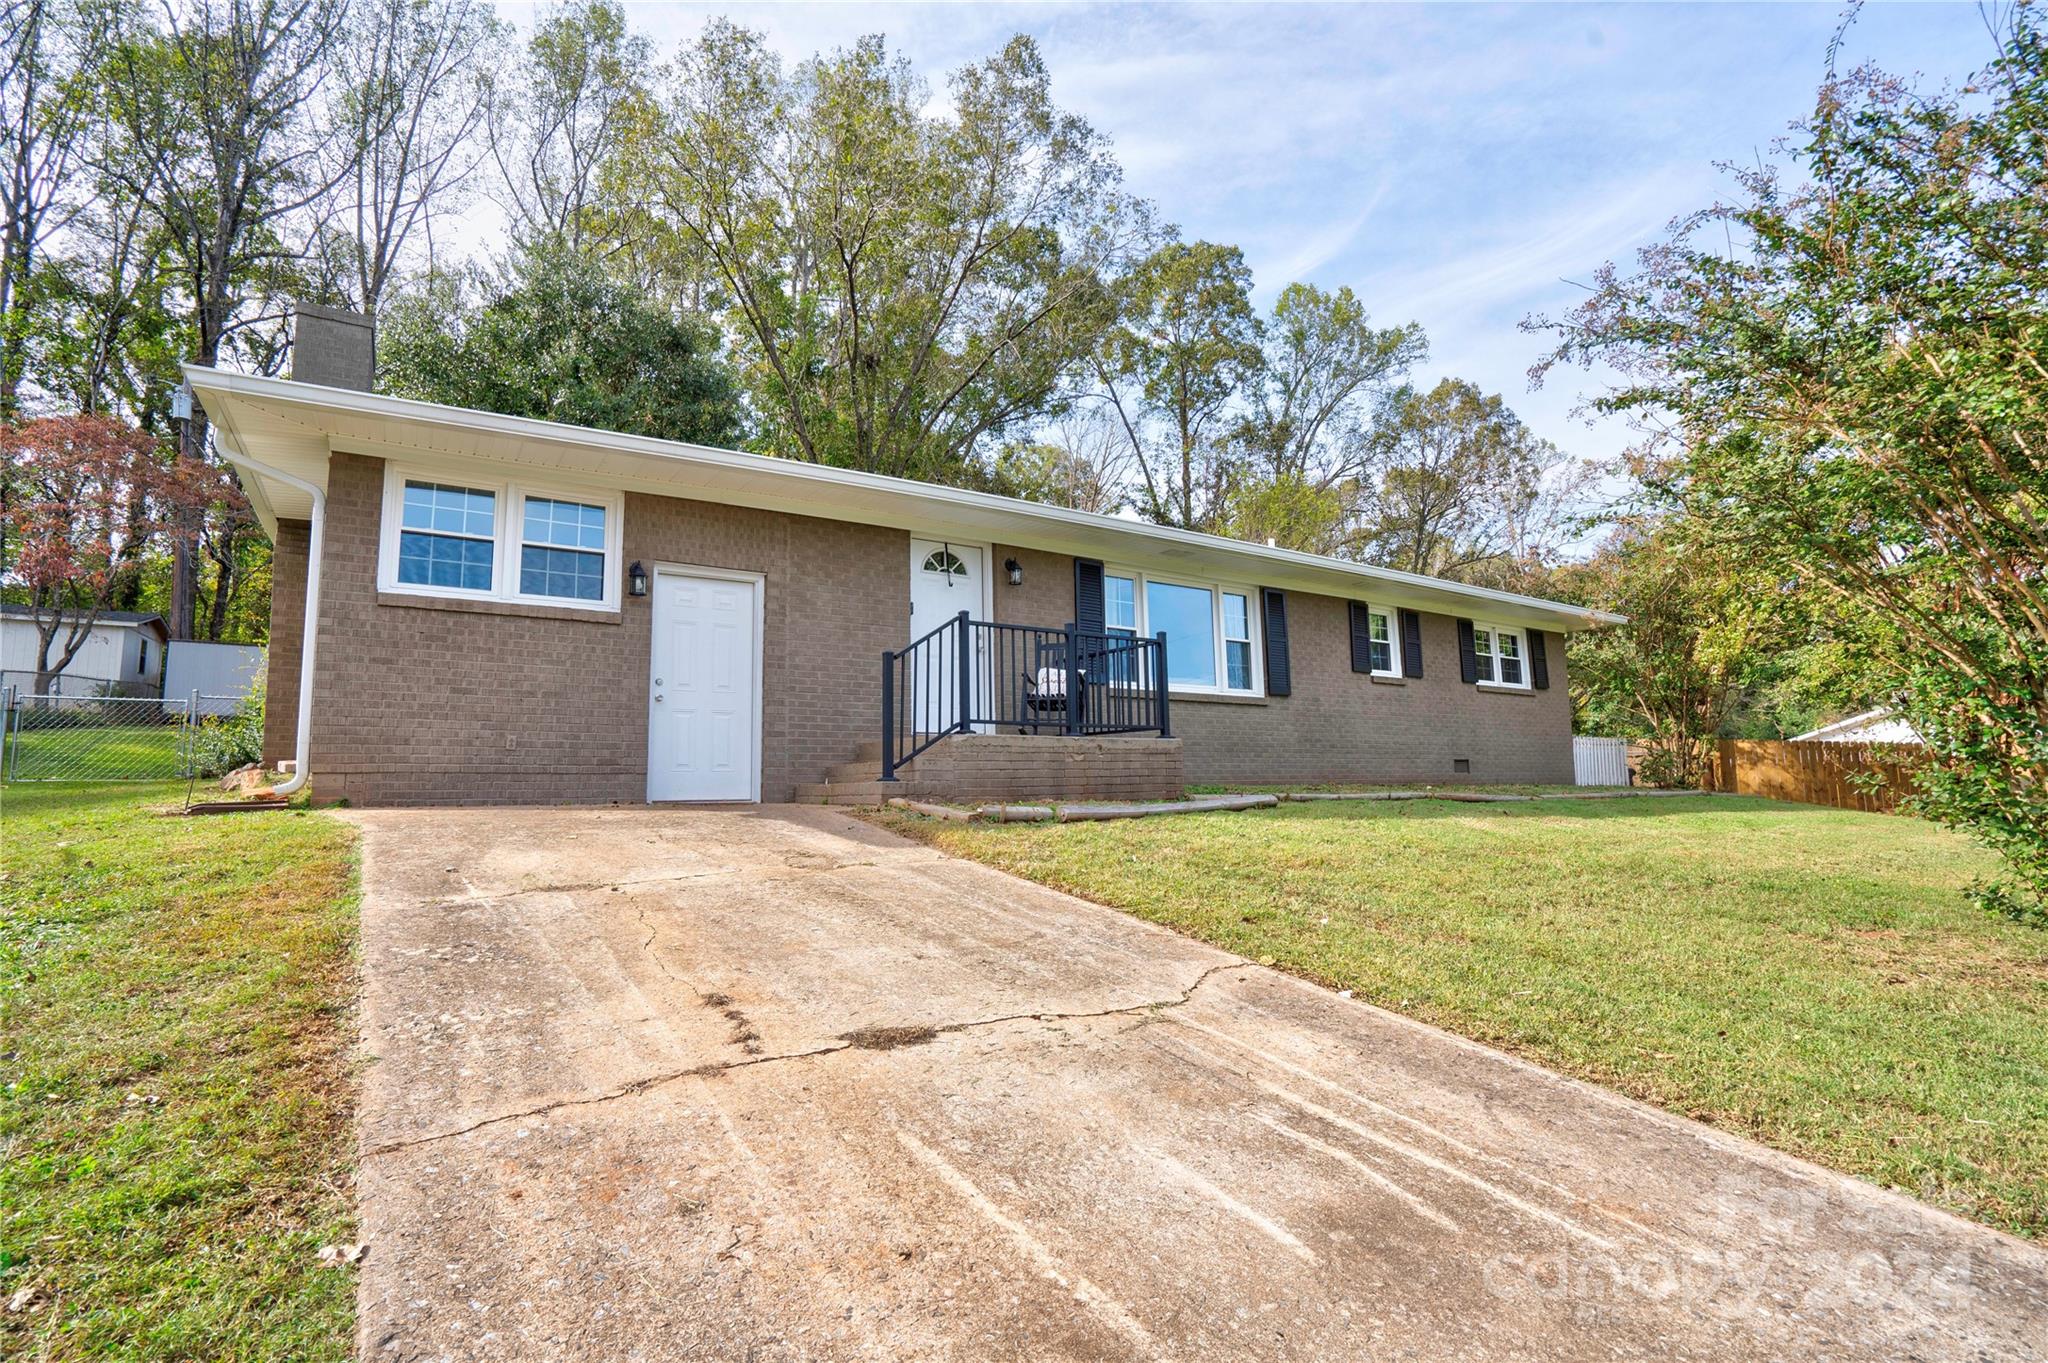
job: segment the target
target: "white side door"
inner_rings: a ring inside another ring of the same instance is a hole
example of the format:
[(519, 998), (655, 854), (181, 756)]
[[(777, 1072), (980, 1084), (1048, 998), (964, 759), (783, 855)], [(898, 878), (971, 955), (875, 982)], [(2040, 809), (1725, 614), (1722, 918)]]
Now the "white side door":
[(760, 678), (758, 668), (759, 582), (657, 570), (654, 583), (649, 712), (648, 800), (653, 801), (743, 801), (759, 799)]
[[(980, 546), (911, 539), (911, 639), (919, 639), (964, 610), (974, 619), (988, 619), (987, 553)], [(958, 713), (958, 654), (949, 653), (924, 659), (916, 680), (917, 710), (912, 727), (919, 733), (939, 732), (954, 723)], [(978, 673), (986, 667), (979, 655), (974, 661)]]

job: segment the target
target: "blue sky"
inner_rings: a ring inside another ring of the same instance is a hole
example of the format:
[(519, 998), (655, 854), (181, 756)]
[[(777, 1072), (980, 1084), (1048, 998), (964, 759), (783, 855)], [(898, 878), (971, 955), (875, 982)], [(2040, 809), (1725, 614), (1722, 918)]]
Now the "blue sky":
[[(1291, 278), (1353, 287), (1381, 321), (1420, 320), (1432, 339), (1432, 357), (1417, 379), (1456, 374), (1502, 394), (1537, 430), (1575, 453), (1607, 457), (1623, 447), (1627, 432), (1573, 418), (1575, 401), (1595, 380), (1563, 372), (1532, 394), (1525, 375), (1542, 342), (1516, 329), (1527, 314), (1568, 309), (1592, 269), (1655, 238), (1672, 217), (1710, 203), (1726, 182), (1713, 163), (1762, 155), (1811, 104), (1842, 9), (1835, 4), (1221, 5), (700, 5), (629, 3), (631, 18), (665, 56), (716, 12), (759, 30), (793, 59), (879, 30), (941, 90), (945, 73), (996, 48), (1014, 31), (1034, 35), (1047, 59), (1057, 99), (1110, 136), (1130, 183), (1187, 235), (1241, 245), (1255, 272), (1262, 304)], [(1934, 80), (1959, 79), (1989, 59), (1993, 43), (1974, 3), (1869, 5), (1850, 29), (1844, 66), (1864, 60)], [(506, 16), (525, 23), (532, 7), (504, 4)]]

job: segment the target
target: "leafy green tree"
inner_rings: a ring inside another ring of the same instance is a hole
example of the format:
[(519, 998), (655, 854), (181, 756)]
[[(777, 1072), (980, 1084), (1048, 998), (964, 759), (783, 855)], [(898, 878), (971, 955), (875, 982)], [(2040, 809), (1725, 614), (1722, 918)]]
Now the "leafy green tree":
[(1769, 679), (1778, 649), (1791, 634), (1784, 592), (1711, 542), (1688, 537), (1684, 523), (1628, 523), (1617, 529), (1593, 559), (1556, 570), (1545, 583), (1552, 595), (1628, 616), (1627, 625), (1572, 635), (1568, 645), (1568, 669), (1578, 731), (1638, 739), (1646, 745), (1645, 776), (1655, 784), (1698, 787), (1716, 744), (1745, 695)]
[(1122, 426), (1139, 477), (1138, 510), (1157, 523), (1210, 531), (1222, 528), (1240, 461), (1233, 446), (1241, 397), (1261, 367), (1260, 323), (1250, 299), (1253, 277), (1238, 248), (1205, 242), (1185, 243), (1166, 242), (1119, 282), (1120, 322), (1105, 337), (1094, 363), (1103, 398)]
[(443, 275), (398, 297), (387, 310), (380, 333), (379, 384), (393, 394), (484, 410), (708, 444), (731, 445), (741, 434), (741, 405), (731, 373), (719, 358), (715, 328), (646, 300), (586, 256), (562, 247), (520, 259), (502, 279), (460, 281)]
[(1427, 392), (1405, 385), (1389, 393), (1367, 434), (1351, 551), (1366, 561), (1411, 572), (1471, 579), (1541, 555), (1554, 546), (1587, 473), (1527, 428), (1498, 395), (1488, 395), (1466, 380), (1444, 379)]
[(1986, 903), (2048, 920), (2048, 459), (2048, 154), (2048, 47), (2028, 6), (2004, 12), (2001, 57), (1963, 90), (1927, 95), (1872, 70), (1827, 83), (1800, 150), (1807, 178), (1795, 185), (1768, 166), (1741, 172), (1731, 201), (1685, 219), (1671, 239), (1645, 252), (1634, 276), (1607, 267), (1584, 306), (1554, 323), (1555, 362), (1607, 362), (1625, 379), (1597, 401), (1603, 411), (1644, 415), (1658, 433), (1640, 461), (1650, 488), (1728, 541), (1737, 555), (1819, 584), (1844, 599), (1847, 619), (1880, 622), (1868, 650), (1893, 676), (1932, 759), (1920, 768), (1918, 806), (1927, 815), (1969, 830), (2004, 855), (2011, 879), (1982, 889)]
[(1253, 539), (1270, 539), (1285, 547), (1332, 554), (1345, 548), (1345, 531), (1368, 473), (1372, 408), (1395, 381), (1427, 355), (1427, 341), (1419, 324), (1375, 328), (1362, 302), (1346, 287), (1331, 291), (1296, 282), (1282, 289), (1262, 329), (1260, 366), (1246, 393), (1247, 412), (1238, 434), (1248, 457), (1245, 486), (1233, 497), (1232, 533)]
[(1107, 324), (1103, 284), (1143, 217), (1118, 191), (1119, 172), (1095, 131), (1054, 105), (1038, 49), (1023, 36), (952, 77), (949, 114), (934, 114), (925, 84), (876, 37), (786, 71), (760, 36), (715, 20), (681, 57), (659, 121), (621, 155), (621, 193), (654, 204), (674, 246), (662, 256), (685, 272), (676, 287), (713, 280), (759, 424), (755, 441), (769, 452), (870, 471), (949, 481), (977, 478), (979, 452), (1055, 408), (1061, 379)]

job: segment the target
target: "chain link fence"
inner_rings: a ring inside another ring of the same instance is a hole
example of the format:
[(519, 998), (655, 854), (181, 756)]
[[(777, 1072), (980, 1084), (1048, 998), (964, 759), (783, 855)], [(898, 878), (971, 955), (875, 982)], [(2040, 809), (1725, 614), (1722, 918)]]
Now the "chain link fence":
[(185, 779), (194, 776), (205, 701), (215, 698), (194, 696), (174, 699), (132, 697), (18, 694), (10, 688), (0, 692), (5, 707), (4, 754), (0, 754), (0, 772), (8, 781), (97, 782)]

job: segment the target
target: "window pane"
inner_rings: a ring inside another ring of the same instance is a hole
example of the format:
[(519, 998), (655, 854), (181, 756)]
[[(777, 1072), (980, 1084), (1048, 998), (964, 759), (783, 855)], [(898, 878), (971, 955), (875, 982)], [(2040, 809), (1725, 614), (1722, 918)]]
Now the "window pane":
[(1148, 629), (1155, 633), (1163, 631), (1167, 634), (1167, 668), (1169, 683), (1210, 686), (1216, 685), (1216, 642), (1214, 634), (1214, 603), (1210, 590), (1149, 581), (1146, 589)]
[(1515, 685), (1521, 685), (1523, 681), (1522, 666), (1520, 659), (1512, 657), (1503, 656), (1500, 663), (1501, 669), (1501, 678), (1504, 683)]
[(413, 480), (404, 484), (401, 524), (404, 529), (427, 530), (489, 538), (494, 534), (495, 492)]
[(525, 501), (524, 541), (534, 543), (602, 550), (604, 546), (604, 508), (571, 502), (529, 496)]
[(1228, 670), (1228, 684), (1232, 689), (1248, 690), (1252, 687), (1251, 664), (1251, 644), (1247, 641), (1228, 641), (1226, 645), (1226, 659)]
[(1225, 593), (1223, 597), (1224, 615), (1224, 631), (1226, 640), (1250, 640), (1247, 598), (1240, 594)]
[(1391, 645), (1386, 639), (1376, 638), (1369, 642), (1370, 666), (1374, 672), (1391, 672), (1393, 668)]
[(601, 601), (604, 597), (604, 556), (600, 553), (558, 549), (530, 545), (522, 548), (521, 559), (520, 590), (522, 594), (572, 599)]
[[(1112, 631), (1135, 633), (1137, 627), (1133, 579), (1127, 577), (1107, 576), (1105, 580), (1105, 627)], [(1156, 631), (1161, 626), (1154, 624), (1152, 628)]]
[(404, 584), (454, 588), (488, 592), (492, 587), (493, 542), (486, 539), (473, 539), (405, 530), (400, 535), (398, 581)]

